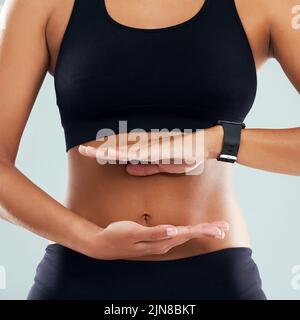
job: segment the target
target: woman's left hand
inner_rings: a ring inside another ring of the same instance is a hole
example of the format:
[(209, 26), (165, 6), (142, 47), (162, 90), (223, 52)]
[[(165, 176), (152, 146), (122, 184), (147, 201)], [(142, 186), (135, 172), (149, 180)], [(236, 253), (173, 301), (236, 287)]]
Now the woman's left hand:
[[(223, 130), (220, 124), (209, 128), (187, 133), (183, 132), (141, 132), (137, 132), (115, 136), (109, 136), (107, 142), (105, 142), (98, 147), (85, 146), (81, 145), (78, 150), (84, 156), (96, 158), (99, 164), (115, 163), (126, 164), (126, 170), (129, 174), (137, 176), (145, 176), (160, 173), (183, 174), (200, 174), (202, 171), (202, 165), (206, 160), (216, 158), (221, 150), (223, 135)], [(116, 137), (120, 138), (127, 143), (116, 143)]]

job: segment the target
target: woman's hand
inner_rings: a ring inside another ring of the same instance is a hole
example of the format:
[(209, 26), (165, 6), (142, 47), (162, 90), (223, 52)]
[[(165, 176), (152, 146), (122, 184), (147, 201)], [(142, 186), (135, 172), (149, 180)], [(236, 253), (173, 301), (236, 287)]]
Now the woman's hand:
[[(116, 143), (115, 136), (112, 137), (111, 141), (103, 144), (96, 148), (89, 146), (80, 146), (78, 150), (83, 155), (89, 157), (96, 158), (99, 164), (114, 163), (119, 160), (119, 163), (127, 163), (126, 169), (128, 173), (132, 175), (143, 176), (151, 175), (163, 172), (175, 174), (200, 174), (202, 171), (202, 165), (205, 160), (217, 157), (221, 150), (223, 135), (223, 131), (222, 126), (218, 125), (210, 128), (190, 133), (176, 132), (133, 133), (126, 134), (126, 138), (122, 134), (117, 136), (119, 139), (122, 135), (122, 141), (126, 140), (128, 143)], [(128, 144), (130, 137), (136, 140), (134, 144)]]
[(110, 260), (117, 259), (127, 258), (166, 253), (172, 248), (194, 238), (206, 237), (211, 237), (220, 239), (224, 239), (225, 235), (225, 231), (229, 230), (229, 226), (227, 222), (223, 221), (217, 221), (210, 223), (203, 223), (195, 225), (182, 226), (164, 225), (159, 225), (151, 227), (144, 226), (135, 222), (123, 220), (123, 221), (113, 222), (93, 236), (92, 236), (89, 247), (86, 254), (93, 258)]

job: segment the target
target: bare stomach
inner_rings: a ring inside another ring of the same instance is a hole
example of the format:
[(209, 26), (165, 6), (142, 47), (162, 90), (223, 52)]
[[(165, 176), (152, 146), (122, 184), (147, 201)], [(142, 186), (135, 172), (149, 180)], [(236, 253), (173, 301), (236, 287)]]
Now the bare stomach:
[[(160, 174), (144, 177), (137, 177), (129, 175), (125, 170), (125, 165), (101, 165), (94, 159), (81, 156), (76, 146), (68, 151), (69, 171), (68, 186), (64, 204), (69, 209), (103, 228), (113, 222), (123, 220), (131, 220), (146, 226), (153, 226), (161, 224), (186, 225), (225, 219), (230, 225), (230, 229), (223, 240), (205, 237), (191, 240), (170, 250), (166, 254), (128, 258), (132, 260), (164, 260), (181, 258), (205, 253), (229, 247), (250, 246), (248, 234), (242, 212), (232, 189), (231, 172), (231, 165), (213, 160), (206, 161), (202, 173), (198, 175), (190, 175)], [(96, 146), (97, 141), (84, 144)]]

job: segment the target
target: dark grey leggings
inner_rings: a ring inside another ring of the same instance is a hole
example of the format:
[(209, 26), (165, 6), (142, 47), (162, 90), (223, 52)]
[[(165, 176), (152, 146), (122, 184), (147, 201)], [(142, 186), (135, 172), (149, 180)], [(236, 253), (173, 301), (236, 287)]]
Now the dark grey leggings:
[(222, 300), (229, 299), (265, 300), (266, 297), (261, 287), (261, 280), (257, 266), (252, 258), (252, 249), (244, 247), (228, 248), (200, 255), (172, 260), (149, 261), (117, 260), (96, 260), (57, 244), (51, 244), (46, 249), (46, 254), (38, 266), (34, 284), (28, 295), (28, 300), (93, 299), (101, 300), (112, 299), (204, 299)]

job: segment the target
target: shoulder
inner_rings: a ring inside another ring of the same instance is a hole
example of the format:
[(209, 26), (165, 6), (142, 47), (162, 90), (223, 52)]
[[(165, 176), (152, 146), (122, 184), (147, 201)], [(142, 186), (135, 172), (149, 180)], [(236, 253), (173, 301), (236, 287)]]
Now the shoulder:
[(262, 36), (269, 42), (269, 55), (274, 57), (274, 50), (275, 42), (278, 42), (278, 39), (287, 39), (295, 36), (295, 29), (291, 26), (299, 26), (300, 30), (300, 0), (234, 0), (236, 4), (236, 6), (240, 14), (247, 20), (249, 25), (252, 26), (258, 27), (259, 33)]
[(296, 14), (297, 8), (299, 9), (300, 4), (299, 0), (253, 0), (249, 1), (245, 0), (235, 0), (239, 5), (246, 7), (251, 7), (252, 11), (251, 13), (259, 13), (269, 21), (271, 27), (274, 22), (284, 19), (284, 21), (290, 20), (293, 18), (293, 14)]
[(249, 16), (251, 14), (253, 19), (257, 19), (257, 16), (253, 16), (258, 14), (260, 18), (264, 19), (271, 24), (274, 20), (282, 18), (282, 17), (291, 18), (292, 13), (293, 9), (300, 4), (299, 0), (250, 0), (252, 1), (246, 0), (234, 0), (238, 8), (243, 11), (248, 12)]
[(280, 56), (280, 52), (284, 47), (286, 50), (290, 50), (290, 54), (295, 47), (299, 48), (300, 32), (300, 0), (273, 0), (268, 2), (268, 15), (270, 23), (270, 30), (271, 48), (273, 57)]
[(38, 24), (45, 25), (51, 16), (62, 4), (74, 1), (75, 0), (6, 0), (1, 7), (1, 20), (3, 25), (4, 22), (8, 23), (11, 21), (14, 23), (24, 24), (28, 25)]
[(287, 24), (288, 28), (290, 26), (293, 19), (299, 12), (300, 10), (300, 4), (299, 0), (273, 0), (268, 2), (269, 14), (271, 23), (272, 23), (271, 27), (280, 24)]

